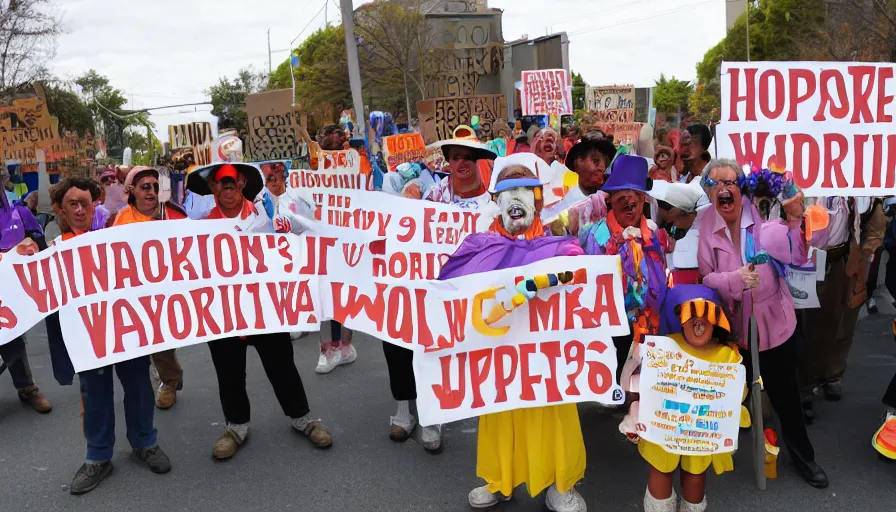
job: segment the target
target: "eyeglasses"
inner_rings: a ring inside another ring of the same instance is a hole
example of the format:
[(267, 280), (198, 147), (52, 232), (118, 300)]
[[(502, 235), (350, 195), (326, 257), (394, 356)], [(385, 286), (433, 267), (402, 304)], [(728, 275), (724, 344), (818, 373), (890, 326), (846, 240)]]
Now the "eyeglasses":
[(155, 182), (156, 183), (147, 183), (141, 184), (139, 187), (141, 191), (148, 192), (153, 191), (157, 193), (158, 193), (160, 186), (159, 188), (159, 183)]
[(703, 185), (710, 187), (714, 187), (721, 184), (726, 188), (735, 188), (738, 184), (738, 180), (722, 180), (716, 181), (707, 176), (703, 177), (703, 178)]

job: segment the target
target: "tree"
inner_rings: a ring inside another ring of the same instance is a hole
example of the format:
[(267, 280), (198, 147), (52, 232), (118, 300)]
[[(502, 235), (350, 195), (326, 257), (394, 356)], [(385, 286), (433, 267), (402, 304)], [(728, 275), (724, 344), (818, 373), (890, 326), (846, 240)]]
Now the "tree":
[[(834, 14), (833, 33), (828, 39), (828, 45), (837, 60), (868, 61), (896, 61), (896, 0), (848, 0), (838, 5), (840, 18)], [(855, 34), (862, 34), (857, 38)]]
[(586, 92), (586, 88), (587, 84), (581, 74), (571, 71), (573, 110), (581, 110), (585, 108)]
[(429, 26), (421, 7), (421, 0), (406, 0), (402, 6), (395, 2), (375, 2), (366, 4), (356, 11), (356, 30), (361, 42), (360, 46), (370, 58), (365, 60), (368, 75), (384, 74), (400, 76), (403, 88), (407, 117), (411, 118), (411, 97), (419, 95), (420, 99), (425, 99), (430, 86), (436, 78), (438, 58), (435, 33)]
[(87, 72), (73, 81), (80, 89), (80, 96), (92, 113), (96, 133), (104, 139), (108, 157), (117, 160), (121, 160), (124, 147), (124, 132), (127, 127), (144, 124), (148, 122), (146, 114), (127, 111), (121, 108), (128, 102), (121, 91), (111, 86), (108, 78), (91, 69)]
[(47, 101), (47, 107), (50, 114), (58, 118), (60, 132), (71, 131), (83, 136), (88, 132), (94, 133), (93, 113), (84, 102), (66, 83), (50, 83), (44, 88)]
[(123, 145), (132, 149), (132, 164), (151, 166), (155, 164), (153, 161), (153, 155), (157, 157), (163, 154), (163, 148), (159, 142), (147, 127), (140, 126), (140, 127), (133, 126), (124, 130), (123, 135)]
[(297, 48), (291, 53), (299, 59), (299, 67), (291, 68), (289, 58), (280, 64), (270, 76), (268, 89), (291, 88), (292, 84), (290, 73), (294, 73), (295, 83), (295, 101), (302, 112), (319, 116), (326, 122), (331, 122), (345, 108), (351, 108), (352, 102), (348, 76), (348, 69), (343, 29), (341, 25), (327, 27), (317, 31), (310, 36)]
[(653, 94), (653, 98), (654, 106), (658, 112), (676, 113), (688, 111), (688, 100), (693, 90), (690, 82), (676, 79), (674, 76), (668, 79), (662, 74), (656, 82)]
[(211, 113), (218, 117), (218, 124), (220, 129), (235, 129), (241, 138), (248, 134), (248, 122), (246, 110), (246, 99), (248, 95), (263, 90), (267, 84), (268, 78), (264, 73), (255, 73), (250, 66), (239, 71), (236, 77), (232, 80), (227, 77), (220, 78), (218, 84), (209, 87), (204, 93), (209, 96), (213, 107)]
[(10, 0), (6, 2), (0, 0), (0, 91), (48, 77), (49, 73), (47, 65), (55, 54), (57, 38), (61, 31), (60, 20), (53, 15), (50, 0)]

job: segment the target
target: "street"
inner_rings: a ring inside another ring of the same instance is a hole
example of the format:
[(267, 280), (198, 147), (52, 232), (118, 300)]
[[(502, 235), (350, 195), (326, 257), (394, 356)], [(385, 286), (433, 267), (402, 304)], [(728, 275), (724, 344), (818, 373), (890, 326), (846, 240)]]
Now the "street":
[[(232, 460), (218, 463), (210, 455), (223, 423), (215, 375), (207, 347), (200, 345), (177, 351), (184, 370), (185, 386), (172, 410), (155, 412), (160, 444), (172, 460), (173, 471), (158, 476), (131, 460), (125, 433), (119, 386), (117, 392), (117, 441), (113, 473), (88, 495), (71, 496), (66, 489), (83, 460), (85, 447), (80, 427), (78, 386), (61, 387), (53, 380), (43, 323), (28, 332), (28, 348), (36, 383), (54, 403), (54, 410), (44, 417), (20, 404), (7, 376), (0, 388), (0, 465), (4, 491), (0, 495), (0, 511), (178, 511), (281, 511), (466, 511), (468, 491), (482, 483), (475, 476), (477, 419), (445, 426), (442, 454), (428, 455), (419, 442), (419, 428), (405, 445), (389, 441), (389, 415), (395, 412), (380, 342), (356, 334), (358, 361), (321, 377), (313, 372), (319, 350), (315, 332), (295, 342), (295, 359), (304, 380), (313, 413), (320, 416), (333, 432), (334, 444), (328, 451), (315, 450), (304, 437), (293, 430), (280, 410), (256, 354), (250, 349), (248, 379), (253, 412), (249, 439)], [(879, 299), (880, 314), (861, 320), (844, 386), (843, 402), (816, 401), (817, 421), (809, 428), (819, 462), (831, 478), (830, 488), (821, 491), (805, 484), (782, 452), (778, 480), (770, 480), (765, 493), (755, 489), (748, 432), (742, 432), (734, 473), (710, 477), (707, 491), (710, 510), (739, 511), (778, 510), (815, 512), (892, 510), (896, 490), (896, 465), (880, 461), (869, 440), (880, 424), (882, 408), (879, 399), (896, 367), (896, 347), (889, 326), (895, 312), (885, 291)], [(633, 446), (617, 432), (618, 418), (591, 403), (579, 406), (588, 454), (586, 477), (578, 488), (592, 511), (640, 510), (646, 483), (646, 466)], [(493, 508), (500, 511), (544, 511), (543, 497), (531, 499), (523, 488), (517, 488), (513, 500)]]

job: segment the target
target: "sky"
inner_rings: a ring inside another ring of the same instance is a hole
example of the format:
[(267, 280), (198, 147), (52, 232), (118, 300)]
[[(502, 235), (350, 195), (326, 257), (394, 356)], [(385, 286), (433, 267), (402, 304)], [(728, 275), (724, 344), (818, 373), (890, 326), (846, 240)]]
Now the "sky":
[[(141, 108), (206, 101), (203, 91), (223, 77), (232, 75), (248, 65), (259, 71), (268, 70), (268, 29), (272, 51), (286, 50), (298, 35), (293, 47), (314, 31), (324, 26), (324, 4), (329, 23), (339, 22), (338, 0), (150, 0), (55, 0), (66, 32), (59, 40), (58, 52), (50, 68), (57, 77), (71, 79), (92, 68), (109, 78), (113, 86), (122, 90), (130, 100), (128, 107)], [(696, 76), (696, 65), (706, 51), (725, 37), (725, 0), (489, 0), (489, 6), (503, 9), (503, 38), (513, 40), (525, 34), (532, 38), (563, 31), (569, 35), (571, 68), (592, 85), (630, 84), (649, 87), (662, 74), (692, 81)], [(287, 50), (273, 54), (274, 68), (287, 57)], [(366, 1), (354, 0), (355, 7)]]

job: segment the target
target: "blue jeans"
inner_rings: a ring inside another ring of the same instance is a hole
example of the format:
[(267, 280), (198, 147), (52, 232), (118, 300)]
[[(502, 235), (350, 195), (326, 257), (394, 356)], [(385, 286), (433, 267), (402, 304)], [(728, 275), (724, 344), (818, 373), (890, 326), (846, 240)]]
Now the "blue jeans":
[[(84, 433), (87, 443), (87, 461), (106, 461), (112, 458), (115, 440), (115, 419), (114, 386), (112, 371), (113, 365), (102, 368), (83, 372), (79, 374), (81, 393), (84, 404)], [(124, 406), (128, 440), (132, 448), (137, 449), (155, 446), (157, 442), (157, 431), (153, 426), (154, 404), (154, 396), (149, 375), (150, 357), (144, 356), (114, 365), (115, 370), (124, 391)]]

